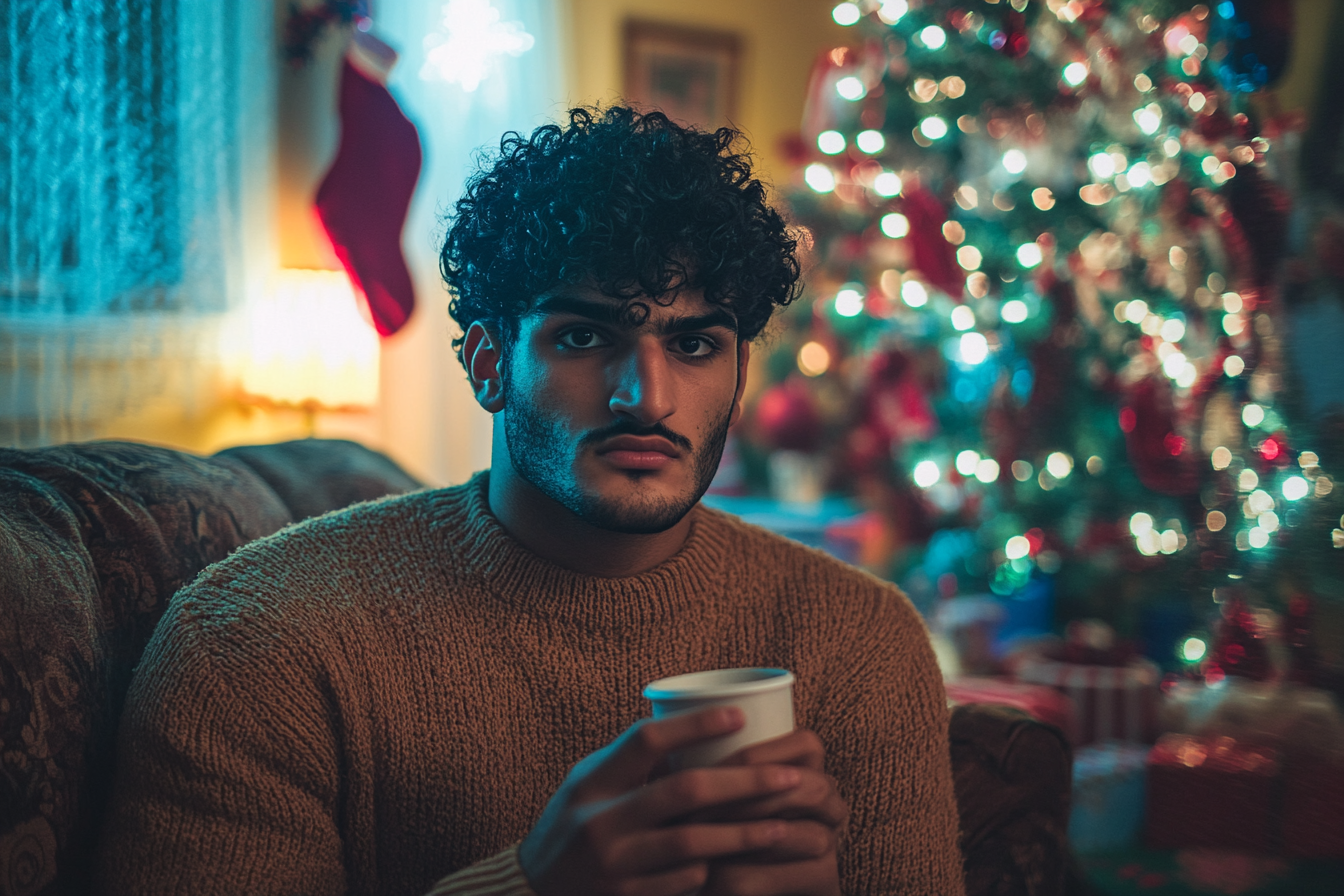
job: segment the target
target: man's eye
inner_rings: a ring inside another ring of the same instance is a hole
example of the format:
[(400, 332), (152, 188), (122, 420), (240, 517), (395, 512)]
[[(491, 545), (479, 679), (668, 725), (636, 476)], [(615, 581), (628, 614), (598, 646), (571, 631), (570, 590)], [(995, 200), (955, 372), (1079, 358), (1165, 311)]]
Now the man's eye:
[(577, 328), (564, 331), (559, 336), (559, 340), (565, 347), (581, 349), (597, 347), (605, 344), (600, 335), (593, 330), (584, 328)]
[(683, 354), (693, 357), (706, 357), (714, 353), (717, 347), (713, 341), (703, 336), (694, 335), (680, 337), (677, 341), (678, 350)]

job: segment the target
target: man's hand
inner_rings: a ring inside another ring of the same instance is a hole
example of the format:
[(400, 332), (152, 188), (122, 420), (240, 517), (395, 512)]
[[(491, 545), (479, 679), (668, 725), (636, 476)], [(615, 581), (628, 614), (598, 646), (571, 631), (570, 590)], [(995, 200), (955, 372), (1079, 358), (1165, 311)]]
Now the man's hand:
[(735, 821), (772, 818), (781, 819), (792, 829), (789, 852), (768, 848), (749, 856), (731, 857), (711, 862), (709, 880), (701, 892), (705, 896), (726, 896), (739, 893), (766, 894), (812, 894), (834, 896), (840, 894), (836, 853), (839, 837), (848, 816), (848, 808), (833, 779), (824, 773), (824, 745), (814, 732), (800, 728), (787, 735), (745, 748), (724, 760), (722, 765), (728, 767), (789, 765), (800, 769), (800, 784), (790, 790), (696, 813), (697, 820)]
[[(795, 763), (753, 762), (681, 771), (650, 781), (650, 774), (674, 751), (739, 729), (743, 720), (739, 710), (717, 708), (656, 721), (644, 720), (631, 727), (617, 741), (578, 762), (544, 810), (541, 819), (519, 848), (519, 863), (538, 896), (676, 896), (697, 891), (710, 881), (710, 859), (772, 854), (782, 862), (814, 861), (821, 826), (812, 821), (790, 821), (764, 817), (699, 821), (696, 814), (718, 806), (750, 814), (752, 807), (789, 806), (788, 795), (803, 783), (810, 769)], [(775, 866), (740, 866), (769, 873)], [(798, 890), (794, 879), (786, 892), (811, 892)]]

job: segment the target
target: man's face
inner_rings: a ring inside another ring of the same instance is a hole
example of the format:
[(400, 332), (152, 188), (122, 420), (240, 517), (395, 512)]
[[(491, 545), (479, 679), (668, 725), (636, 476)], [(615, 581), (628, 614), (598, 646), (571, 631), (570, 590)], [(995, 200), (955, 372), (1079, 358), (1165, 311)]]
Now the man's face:
[(707, 303), (699, 291), (682, 290), (669, 306), (643, 301), (648, 317), (637, 324), (622, 316), (625, 304), (592, 288), (571, 286), (544, 293), (521, 321), (518, 339), (509, 349), (504, 380), (503, 426), (510, 459), (518, 474), (550, 498), (597, 528), (628, 533), (652, 533), (666, 530), (680, 521), (706, 491), (718, 466), (728, 430), (739, 410), (746, 351), (738, 342), (734, 318), (724, 309)]

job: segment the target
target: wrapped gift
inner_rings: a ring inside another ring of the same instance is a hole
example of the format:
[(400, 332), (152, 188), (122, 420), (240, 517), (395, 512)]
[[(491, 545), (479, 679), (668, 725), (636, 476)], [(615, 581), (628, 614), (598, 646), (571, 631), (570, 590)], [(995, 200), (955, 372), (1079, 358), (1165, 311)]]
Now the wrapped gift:
[(1077, 748), (1074, 755), (1071, 810), (1068, 832), (1071, 845), (1078, 853), (1092, 853), (1125, 848), (1136, 841), (1143, 825), (1146, 778), (1146, 765), (1149, 749), (1146, 745), (1110, 742)]
[(1305, 752), (1293, 757), (1285, 766), (1282, 818), (1282, 829), (1285, 851), (1294, 856), (1313, 858), (1344, 858), (1344, 753)]
[(1174, 733), (1163, 735), (1148, 754), (1145, 825), (1147, 845), (1160, 849), (1207, 847), (1264, 852), (1276, 846), (1275, 795), (1280, 768), (1278, 753), (1273, 748), (1245, 744), (1228, 737), (1204, 737)]
[(1072, 742), (1076, 725), (1075, 707), (1070, 699), (1053, 688), (1022, 683), (1003, 678), (960, 676), (944, 681), (948, 699), (953, 704), (983, 703), (1011, 706), (1027, 713), (1037, 720), (1058, 727)]
[(1077, 714), (1074, 747), (1104, 741), (1150, 742), (1155, 729), (1154, 722), (1159, 691), (1160, 671), (1156, 664), (1147, 659), (1131, 656), (1121, 664), (1077, 663), (1042, 656), (1022, 659), (1016, 667), (1016, 677), (1022, 682), (1053, 687), (1073, 700)]

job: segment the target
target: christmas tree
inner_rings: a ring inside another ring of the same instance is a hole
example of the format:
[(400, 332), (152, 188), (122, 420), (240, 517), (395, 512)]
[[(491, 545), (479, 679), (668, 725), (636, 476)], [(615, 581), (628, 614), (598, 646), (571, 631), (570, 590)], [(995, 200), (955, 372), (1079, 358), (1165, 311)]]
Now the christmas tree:
[(904, 584), (916, 601), (987, 590), (1007, 597), (1041, 580), (1053, 583), (1056, 621), (1102, 618), (1170, 666), (1182, 655), (1209, 675), (1239, 671), (1235, 631), (1206, 655), (1217, 616), (1256, 639), (1273, 627), (1307, 664), (1313, 608), (1344, 593), (1344, 489), (1334, 488), (1344, 460), (1294, 407), (1280, 309), (1290, 201), (1282, 182), (1292, 130), (1282, 119), (1257, 114), (1253, 99), (1286, 65), (1290, 27), (1286, 3), (1181, 4), (1156, 0), (870, 0), (836, 5), (832, 16), (855, 37), (819, 60), (812, 79), (790, 202), (810, 250), (809, 293), (790, 310), (765, 364), (771, 384), (758, 395), (743, 434), (746, 459), (791, 451), (821, 467), (829, 490), (850, 495), (882, 519), (880, 572)]

